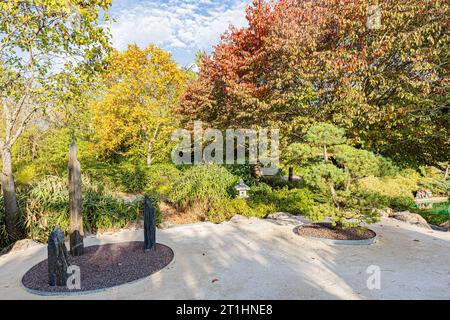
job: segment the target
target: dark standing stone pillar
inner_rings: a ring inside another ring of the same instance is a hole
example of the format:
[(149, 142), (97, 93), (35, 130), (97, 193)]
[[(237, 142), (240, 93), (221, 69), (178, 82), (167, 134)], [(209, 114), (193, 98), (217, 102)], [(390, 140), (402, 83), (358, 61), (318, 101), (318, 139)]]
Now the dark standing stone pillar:
[(83, 229), (82, 209), (81, 186), (82, 183), (81, 178), (81, 169), (79, 161), (77, 159), (77, 148), (74, 140), (69, 147), (69, 163), (68, 167), (69, 171), (69, 191), (70, 213), (70, 253), (74, 256), (79, 256), (83, 254), (84, 250), (83, 238), (84, 234)]
[(66, 250), (64, 235), (60, 229), (56, 228), (50, 235), (48, 239), (48, 268), (49, 286), (65, 286), (68, 278), (67, 269), (70, 264), (68, 260), (67, 248)]
[(153, 249), (155, 245), (156, 241), (156, 211), (154, 207), (146, 195), (144, 198), (144, 248), (146, 252)]
[(291, 182), (293, 181), (293, 167), (289, 167), (288, 171), (289, 169), (288, 177), (288, 181)]

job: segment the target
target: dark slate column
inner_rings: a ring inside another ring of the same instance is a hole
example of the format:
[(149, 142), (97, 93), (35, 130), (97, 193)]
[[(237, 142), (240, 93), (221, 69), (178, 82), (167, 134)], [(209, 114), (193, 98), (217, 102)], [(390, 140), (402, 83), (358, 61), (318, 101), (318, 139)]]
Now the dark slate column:
[(156, 242), (156, 211), (154, 207), (150, 201), (146, 195), (144, 198), (144, 248), (146, 252), (153, 249)]
[(69, 171), (69, 191), (70, 213), (70, 253), (74, 256), (78, 256), (82, 255), (84, 251), (83, 236), (84, 234), (83, 229), (82, 208), (81, 185), (82, 184), (81, 177), (81, 169), (79, 161), (77, 159), (77, 150), (75, 142), (72, 142), (69, 147), (69, 163), (68, 167)]
[(68, 256), (63, 232), (57, 227), (50, 235), (48, 239), (48, 268), (49, 286), (65, 286), (68, 278), (67, 269), (70, 264), (68, 260)]

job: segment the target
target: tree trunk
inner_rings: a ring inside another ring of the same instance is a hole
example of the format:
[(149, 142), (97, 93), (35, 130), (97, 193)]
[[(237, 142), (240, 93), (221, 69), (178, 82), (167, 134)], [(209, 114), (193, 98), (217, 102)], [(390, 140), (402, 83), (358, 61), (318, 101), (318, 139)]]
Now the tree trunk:
[(330, 191), (332, 196), (332, 200), (335, 206), (339, 208), (339, 204), (336, 199), (337, 194), (335, 189), (333, 185), (334, 184), (330, 184)]
[(2, 151), (2, 166), (1, 182), (4, 201), (5, 217), (6, 226), (9, 239), (12, 242), (19, 240), (21, 236), (20, 228), (17, 223), (18, 221), (18, 207), (17, 203), (15, 186), (14, 181), (12, 170), (12, 156), (10, 148), (4, 148)]
[(293, 181), (293, 167), (289, 167), (288, 171), (289, 169), (288, 177), (288, 181), (291, 182)]
[(450, 167), (448, 166), (447, 166), (445, 171), (444, 180), (448, 180), (447, 179), (449, 175), (449, 171)]
[(345, 191), (348, 191), (350, 187), (351, 181), (351, 179), (348, 179), (346, 183)]
[(151, 166), (152, 160), (153, 143), (152, 141), (148, 141), (147, 151), (146, 164), (147, 166)]
[(328, 146), (324, 145), (324, 163), (327, 163), (328, 162), (328, 158), (327, 147)]

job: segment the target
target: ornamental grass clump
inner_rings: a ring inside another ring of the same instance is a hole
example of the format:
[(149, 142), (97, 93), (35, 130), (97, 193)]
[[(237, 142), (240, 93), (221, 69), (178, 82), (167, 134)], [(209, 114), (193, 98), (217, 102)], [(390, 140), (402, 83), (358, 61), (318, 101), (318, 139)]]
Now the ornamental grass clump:
[[(47, 176), (40, 181), (33, 185), (26, 195), (26, 199), (23, 205), (24, 217), (24, 224), (27, 235), (31, 238), (38, 241), (45, 242), (49, 234), (56, 226), (60, 227), (63, 231), (67, 232), (69, 227), (69, 195), (67, 183), (67, 179), (56, 176)], [(92, 232), (111, 229), (116, 229), (124, 227), (129, 223), (134, 221), (142, 215), (141, 201), (125, 202), (117, 199), (111, 191), (83, 176), (82, 181), (82, 210), (84, 226), (85, 230)]]
[(171, 190), (168, 195), (169, 200), (177, 209), (184, 210), (188, 209), (194, 205), (199, 207), (202, 205), (208, 210), (212, 203), (224, 199), (231, 198), (234, 194), (234, 188), (240, 178), (233, 175), (224, 168), (215, 164), (202, 164), (193, 166), (185, 171), (177, 178), (173, 181)]

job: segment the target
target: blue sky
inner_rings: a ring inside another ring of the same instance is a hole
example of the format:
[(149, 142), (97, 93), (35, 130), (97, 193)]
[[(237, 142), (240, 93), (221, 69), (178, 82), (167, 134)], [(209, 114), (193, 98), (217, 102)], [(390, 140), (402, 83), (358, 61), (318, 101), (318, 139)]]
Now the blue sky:
[(217, 44), (222, 33), (227, 29), (230, 24), (240, 27), (246, 25), (245, 14), (246, 5), (252, 0), (118, 0), (114, 0), (109, 12), (110, 17), (116, 20), (110, 27), (113, 38), (113, 44), (116, 49), (123, 50), (131, 43), (136, 43), (141, 47), (145, 47), (151, 42), (172, 53), (175, 60), (182, 66), (188, 66), (192, 64), (197, 50), (211, 51), (213, 45)]

